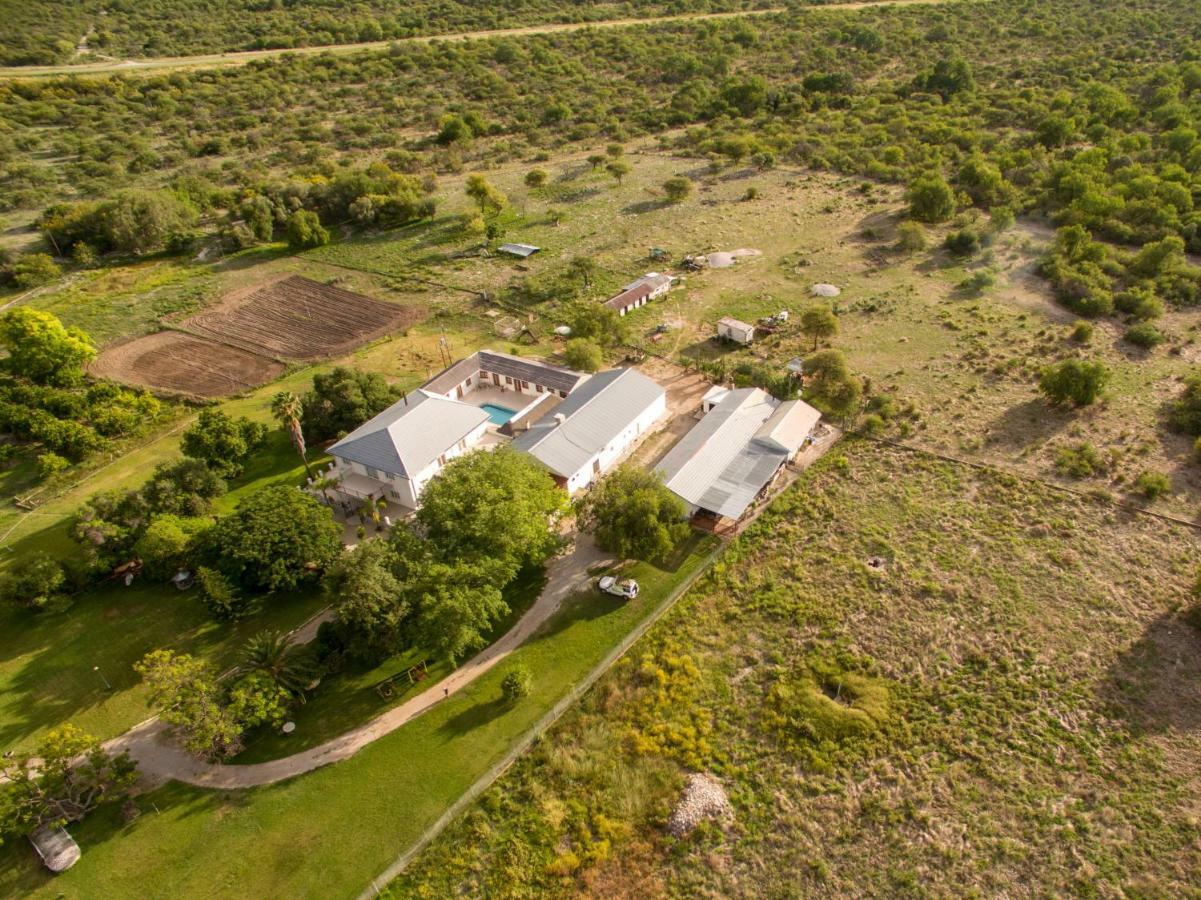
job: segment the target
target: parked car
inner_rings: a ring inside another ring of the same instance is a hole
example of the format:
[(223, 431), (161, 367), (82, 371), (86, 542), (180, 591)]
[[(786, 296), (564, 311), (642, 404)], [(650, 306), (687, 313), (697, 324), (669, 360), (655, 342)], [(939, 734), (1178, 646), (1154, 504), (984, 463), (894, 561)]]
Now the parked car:
[(31, 833), (28, 838), (45, 866), (52, 872), (59, 873), (71, 868), (78, 860), (81, 854), (80, 849), (75, 841), (64, 828), (45, 826)]
[(615, 596), (631, 599), (638, 597), (639, 584), (633, 579), (620, 580), (614, 576), (602, 576), (597, 584), (601, 591)]

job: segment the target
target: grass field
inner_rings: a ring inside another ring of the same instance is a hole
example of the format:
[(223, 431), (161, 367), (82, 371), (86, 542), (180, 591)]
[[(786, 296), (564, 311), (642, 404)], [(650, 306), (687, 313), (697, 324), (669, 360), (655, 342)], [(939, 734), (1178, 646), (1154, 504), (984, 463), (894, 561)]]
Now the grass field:
[[(543, 741), (508, 772), (393, 885), (392, 896), (849, 896), (1047, 894), (1186, 896), (1198, 891), (1201, 712), (1201, 635), (1180, 620), (1201, 560), (1194, 531), (1000, 475), (858, 440), (814, 467), (729, 550), (708, 580), (688, 595)], [(731, 797), (735, 819), (676, 841), (662, 830), (686, 771), (715, 772)]]
[[(448, 806), (669, 593), (697, 569), (713, 545), (707, 540), (696, 540), (671, 571), (640, 564), (631, 569), (644, 588), (636, 601), (626, 603), (589, 591), (572, 598), (534, 637), (472, 686), (348, 760), (282, 784), (243, 792), (221, 793), (170, 785), (139, 798), (140, 819), (123, 826), (115, 809), (93, 817), (73, 831), (83, 850), (83, 859), (66, 874), (53, 878), (38, 866), (29, 848), (19, 843), (0, 848), (0, 895), (84, 898), (142, 896), (161, 893), (176, 897), (248, 896), (353, 897)], [(500, 700), (500, 680), (517, 663), (526, 666), (533, 675), (533, 693), (514, 707)]]

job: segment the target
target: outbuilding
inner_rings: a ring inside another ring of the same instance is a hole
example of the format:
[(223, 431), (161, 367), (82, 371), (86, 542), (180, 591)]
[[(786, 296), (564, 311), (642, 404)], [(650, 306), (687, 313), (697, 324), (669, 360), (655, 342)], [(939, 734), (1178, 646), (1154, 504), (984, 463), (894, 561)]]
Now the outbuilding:
[(755, 335), (755, 326), (730, 317), (720, 319), (717, 325), (717, 337), (744, 345), (748, 345), (753, 342)]
[(669, 275), (653, 272), (644, 275), (627, 285), (617, 294), (605, 302), (606, 306), (618, 312), (621, 317), (633, 310), (666, 293), (672, 285), (674, 279)]

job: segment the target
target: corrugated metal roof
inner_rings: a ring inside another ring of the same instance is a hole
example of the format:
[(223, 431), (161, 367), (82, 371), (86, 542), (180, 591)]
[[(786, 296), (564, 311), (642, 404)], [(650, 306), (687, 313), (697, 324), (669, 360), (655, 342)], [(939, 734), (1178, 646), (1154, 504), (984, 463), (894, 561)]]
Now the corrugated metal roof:
[[(668, 487), (689, 504), (732, 519), (740, 518), (755, 497), (771, 479), (795, 449), (786, 449), (809, 416), (807, 403), (796, 407), (797, 400), (783, 405), (758, 388), (743, 388), (729, 391), (665, 456), (656, 467)], [(807, 427), (796, 447), (811, 430)]]
[(419, 389), (373, 418), (330, 447), (330, 455), (392, 474), (411, 477), (418, 474), (489, 418), (484, 410)]
[(504, 243), (497, 248), (499, 252), (524, 258), (540, 251), (541, 248), (536, 246), (517, 243)]
[(605, 302), (607, 307), (618, 310), (631, 306), (648, 297), (654, 289), (653, 285), (635, 283), (635, 284), (622, 290), (622, 291)]
[(457, 362), (425, 383), (422, 388), (437, 393), (447, 393), (476, 373), (483, 370), (542, 385), (559, 391), (570, 392), (588, 376), (583, 373), (531, 359), (526, 359), (495, 351), (482, 350)]
[(563, 477), (570, 477), (587, 464), (664, 394), (663, 387), (635, 370), (626, 368), (606, 371), (592, 376), (558, 405), (553, 414), (545, 417), (515, 439), (514, 446), (534, 456), (553, 472)]
[(819, 420), (821, 415), (819, 411), (802, 400), (793, 400), (782, 402), (755, 435), (755, 440), (773, 445), (791, 455), (797, 452)]

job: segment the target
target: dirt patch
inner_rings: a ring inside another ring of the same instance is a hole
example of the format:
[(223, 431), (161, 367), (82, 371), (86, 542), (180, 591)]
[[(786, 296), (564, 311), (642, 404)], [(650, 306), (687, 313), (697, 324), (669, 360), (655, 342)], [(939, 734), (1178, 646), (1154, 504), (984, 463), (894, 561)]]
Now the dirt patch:
[(197, 334), (268, 356), (302, 360), (313, 360), (348, 353), (367, 341), (414, 324), (424, 316), (424, 309), (386, 303), (342, 288), (293, 275), (225, 298), (218, 305), (183, 322), (182, 327)]
[(100, 354), (89, 369), (93, 375), (161, 390), (203, 397), (214, 397), (237, 393), (274, 379), (285, 369), (282, 363), (250, 352), (179, 332), (164, 331), (110, 347)]

